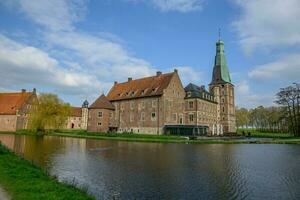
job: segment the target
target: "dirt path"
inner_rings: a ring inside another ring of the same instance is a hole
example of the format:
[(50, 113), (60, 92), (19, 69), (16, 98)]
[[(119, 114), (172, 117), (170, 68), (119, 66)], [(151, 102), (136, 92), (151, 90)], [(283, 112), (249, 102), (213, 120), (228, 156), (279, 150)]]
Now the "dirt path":
[(0, 187), (0, 200), (10, 200), (10, 199), (7, 193)]

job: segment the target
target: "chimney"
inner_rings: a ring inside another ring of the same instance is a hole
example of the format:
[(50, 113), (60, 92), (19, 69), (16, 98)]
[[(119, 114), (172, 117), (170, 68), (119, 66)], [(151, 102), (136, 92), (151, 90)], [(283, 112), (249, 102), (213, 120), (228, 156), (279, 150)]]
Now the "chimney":
[(178, 70), (176, 69), (173, 70), (175, 71), (173, 72), (178, 73)]
[(128, 77), (128, 82), (132, 81), (132, 77)]
[(163, 73), (161, 71), (157, 71), (156, 74), (156, 76), (159, 76)]
[(21, 92), (24, 93), (26, 92), (26, 89), (22, 89)]
[(119, 82), (116, 81), (114, 81), (114, 85), (115, 85)]
[(33, 88), (33, 94), (36, 94), (36, 88)]

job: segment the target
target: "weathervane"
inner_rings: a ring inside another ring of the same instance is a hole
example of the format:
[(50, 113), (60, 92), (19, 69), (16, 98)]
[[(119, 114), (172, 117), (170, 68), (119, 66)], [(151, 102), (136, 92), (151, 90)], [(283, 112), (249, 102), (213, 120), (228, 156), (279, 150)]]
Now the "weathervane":
[(219, 28), (219, 33), (218, 31), (219, 39), (220, 41), (221, 39), (221, 28)]

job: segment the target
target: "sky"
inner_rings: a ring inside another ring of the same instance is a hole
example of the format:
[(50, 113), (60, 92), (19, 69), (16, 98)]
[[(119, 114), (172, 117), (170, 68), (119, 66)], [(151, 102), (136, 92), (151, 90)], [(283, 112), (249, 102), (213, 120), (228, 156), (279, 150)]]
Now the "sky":
[(218, 30), (221, 29), (221, 38), (225, 43), (225, 51), (232, 81), (235, 86), (236, 106), (251, 108), (261, 105), (266, 106), (274, 105), (275, 95), (279, 89), (300, 81), (300, 0), (145, 0), (0, 0), (0, 91), (19, 91), (24, 88), (30, 91), (35, 87), (39, 93), (57, 93), (59, 97), (75, 106), (80, 106), (86, 98), (91, 103), (102, 93), (107, 94), (114, 81), (123, 82), (129, 77), (136, 78), (153, 75), (158, 71), (165, 73), (178, 69), (182, 81), (184, 86), (191, 82), (200, 85), (208, 85), (211, 81), (215, 52), (215, 44), (218, 39)]

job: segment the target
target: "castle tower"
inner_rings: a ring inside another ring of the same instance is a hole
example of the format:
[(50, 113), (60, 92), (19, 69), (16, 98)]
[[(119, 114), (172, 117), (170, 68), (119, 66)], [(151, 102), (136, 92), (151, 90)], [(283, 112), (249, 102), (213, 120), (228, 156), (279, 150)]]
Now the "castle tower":
[(235, 104), (234, 99), (234, 86), (231, 82), (230, 76), (228, 68), (224, 51), (224, 43), (220, 38), (216, 44), (216, 53), (211, 83), (209, 85), (210, 92), (214, 94), (216, 99), (215, 99), (218, 103), (218, 120), (222, 128), (221, 128), (224, 133), (232, 133), (236, 132)]
[(85, 100), (82, 105), (82, 118), (81, 125), (82, 129), (87, 130), (88, 118), (88, 108), (89, 104), (87, 100)]

